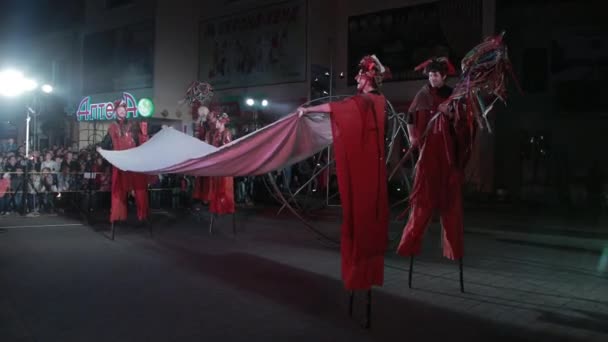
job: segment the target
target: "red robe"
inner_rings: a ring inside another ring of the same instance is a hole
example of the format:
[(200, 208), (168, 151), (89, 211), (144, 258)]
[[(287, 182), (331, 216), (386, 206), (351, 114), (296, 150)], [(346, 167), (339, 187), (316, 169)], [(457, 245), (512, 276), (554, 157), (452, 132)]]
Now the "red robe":
[(430, 222), (435, 211), (439, 211), (443, 230), (443, 255), (450, 259), (460, 259), (463, 255), (463, 227), (462, 184), (464, 180), (464, 166), (468, 157), (468, 148), (470, 144), (466, 139), (467, 135), (464, 120), (449, 119), (447, 115), (441, 114), (433, 121), (427, 131), (427, 126), (432, 118), (436, 115), (438, 106), (447, 99), (451, 93), (452, 89), (446, 86), (440, 89), (430, 87), (426, 85), (417, 94), (409, 110), (409, 124), (413, 124), (415, 128), (413, 133), (419, 140), (420, 152), (416, 168), (415, 178), (410, 200), (411, 213), (403, 233), (397, 252), (403, 256), (410, 256), (420, 253), (423, 235)]
[[(149, 177), (144, 174), (123, 171), (114, 167), (112, 173), (111, 198), (111, 203), (110, 222), (123, 221), (127, 220), (127, 199), (129, 191), (134, 191), (137, 210), (137, 214), (138, 220), (142, 221), (146, 219), (149, 213), (148, 194), (148, 183)], [(136, 147), (136, 143), (131, 130), (133, 123), (128, 122), (123, 124), (116, 123), (112, 123), (108, 129), (108, 133), (112, 141), (113, 150), (123, 150)], [(147, 140), (147, 133), (145, 130), (138, 135), (140, 144)]]
[[(208, 197), (209, 199), (209, 209), (211, 213), (220, 215), (225, 214), (233, 214), (235, 210), (234, 192), (233, 177), (206, 177), (209, 181)], [(226, 129), (222, 132), (215, 130), (208, 133), (208, 140), (212, 146), (220, 147), (230, 142), (232, 139), (231, 133)]]
[(341, 232), (342, 276), (346, 290), (370, 289), (373, 285), (382, 285), (384, 272), (384, 255), (387, 247), (389, 214), (384, 144), (385, 120), (385, 100), (384, 96), (369, 93), (352, 97), (343, 101), (331, 103), (331, 113), (333, 144), (335, 152), (336, 170), (343, 212), (343, 219)]
[[(209, 177), (196, 177), (194, 183), (193, 193), (192, 194), (192, 198), (198, 200), (205, 202), (209, 202)], [(195, 133), (195, 135), (198, 139), (210, 143), (206, 140), (208, 131), (204, 123), (201, 123)]]

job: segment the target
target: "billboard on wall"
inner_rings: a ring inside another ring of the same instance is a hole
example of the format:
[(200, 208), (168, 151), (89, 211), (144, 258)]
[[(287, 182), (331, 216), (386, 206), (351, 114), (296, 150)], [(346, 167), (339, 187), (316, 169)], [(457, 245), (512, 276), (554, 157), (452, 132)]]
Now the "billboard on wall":
[(114, 29), (91, 33), (85, 36), (83, 50), (83, 65), (84, 93), (93, 94), (119, 91), (125, 89), (153, 88), (155, 21), (146, 21)]
[(217, 89), (221, 89), (305, 81), (307, 64), (307, 0), (291, 0), (288, 1), (223, 17), (209, 19), (201, 22), (199, 30), (199, 79), (208, 81)]

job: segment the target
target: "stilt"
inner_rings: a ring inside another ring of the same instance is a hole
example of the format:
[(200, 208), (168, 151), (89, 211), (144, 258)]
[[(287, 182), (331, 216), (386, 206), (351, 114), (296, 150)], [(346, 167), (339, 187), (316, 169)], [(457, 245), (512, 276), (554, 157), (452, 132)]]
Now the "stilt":
[(215, 216), (216, 215), (212, 213), (211, 215), (209, 229), (209, 234), (212, 235), (213, 233), (213, 227)]
[(232, 214), (232, 218), (233, 234), (234, 238), (236, 238), (236, 213), (234, 213)]
[(409, 270), (408, 285), (411, 290), (412, 287), (412, 277), (414, 261), (414, 257), (413, 254), (410, 258), (410, 266)]
[(115, 239), (115, 224), (116, 226), (115, 222), (111, 222), (111, 240), (114, 241)]
[(150, 238), (153, 238), (154, 237), (153, 232), (152, 225), (148, 222), (150, 221), (146, 220), (145, 223), (148, 227), (149, 233)]
[(462, 293), (466, 292), (464, 290), (463, 270), (463, 258), (460, 258), (459, 261), (459, 271), (460, 279), (460, 287), (461, 293)]
[(366, 314), (366, 318), (364, 322), (363, 327), (365, 329), (370, 329), (371, 325), (371, 319), (372, 299), (372, 289), (370, 288), (367, 293), (367, 297)]
[(353, 310), (354, 296), (354, 291), (350, 291), (349, 300), (349, 315), (352, 319), (353, 314)]

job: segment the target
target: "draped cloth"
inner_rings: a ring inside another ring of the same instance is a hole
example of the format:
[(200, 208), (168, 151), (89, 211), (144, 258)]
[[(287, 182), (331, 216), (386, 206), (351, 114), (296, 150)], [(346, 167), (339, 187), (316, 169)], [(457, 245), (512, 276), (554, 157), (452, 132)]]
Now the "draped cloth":
[(367, 94), (355, 96), (339, 102), (331, 103), (331, 115), (338, 183), (343, 212), (343, 219), (341, 232), (342, 276), (346, 290), (365, 290), (374, 285), (382, 286), (384, 271), (384, 255), (387, 247), (389, 214), (384, 144), (385, 114), (385, 99), (382, 95)]
[(310, 113), (301, 117), (296, 114), (289, 115), (261, 129), (218, 148), (171, 128), (164, 128), (146, 143), (138, 147), (122, 151), (100, 150), (101, 155), (111, 163), (122, 170), (149, 174), (178, 173), (200, 176), (248, 176), (264, 174), (304, 160), (319, 152), (334, 142), (339, 189), (343, 208), (342, 239), (342, 274), (346, 289), (367, 289), (374, 285), (383, 285), (384, 259), (388, 238), (388, 202), (384, 153), (385, 97), (374, 94), (365, 94), (331, 104), (332, 115)]
[(246, 176), (266, 174), (271, 171), (277, 170), (301, 161), (319, 152), (332, 143), (331, 126), (329, 116), (313, 114), (299, 118), (297, 114), (292, 114), (248, 135), (242, 137), (218, 148), (171, 128), (164, 128), (144, 144), (135, 148), (121, 151), (100, 150), (100, 154), (112, 164), (122, 170), (149, 174), (178, 173), (199, 176)]

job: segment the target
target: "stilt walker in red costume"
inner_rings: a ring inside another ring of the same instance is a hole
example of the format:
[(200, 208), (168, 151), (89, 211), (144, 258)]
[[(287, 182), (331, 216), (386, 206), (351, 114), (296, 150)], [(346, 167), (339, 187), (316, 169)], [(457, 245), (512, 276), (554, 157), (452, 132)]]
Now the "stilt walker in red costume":
[[(233, 177), (209, 177), (209, 188), (208, 192), (209, 204), (209, 210), (211, 214), (210, 232), (212, 234), (214, 219), (219, 215), (233, 214), (233, 231), (235, 228), (234, 217), (235, 209), (234, 192)], [(232, 136), (229, 130), (224, 126), (230, 122), (229, 116), (225, 113), (218, 116), (213, 111), (209, 117), (209, 122), (215, 124), (215, 129), (207, 131), (206, 141), (211, 145), (218, 147), (228, 144), (232, 141)]]
[[(477, 128), (489, 128), (486, 116), (491, 110), (495, 101), (506, 99), (505, 76), (506, 71), (512, 72), (506, 48), (500, 35), (488, 39), (471, 50), (462, 61), (462, 75), (454, 90), (445, 84), (446, 76), (455, 74), (455, 69), (446, 58), (431, 59), (418, 66), (415, 70), (423, 70), (428, 77), (429, 83), (418, 92), (409, 110), (408, 129), (412, 146), (411, 150), (417, 149), (419, 152), (413, 189), (409, 199), (410, 215), (397, 250), (398, 255), (411, 256), (408, 285), (411, 289), (414, 256), (420, 252), (423, 236), (434, 213), (438, 211), (440, 215), (442, 228), (443, 256), (452, 260), (459, 260), (460, 272), (460, 290), (464, 292), (462, 260), (464, 245), (462, 186), (464, 182), (464, 172), (472, 150)], [(491, 98), (491, 103), (486, 105), (486, 98)]]
[[(128, 220), (127, 201), (129, 193), (133, 194), (137, 209), (137, 217), (139, 221), (143, 223), (147, 219), (149, 214), (148, 191), (149, 176), (137, 173), (124, 171), (114, 167), (112, 173), (110, 221), (112, 225), (112, 240), (114, 239), (115, 233), (115, 223)], [(124, 150), (134, 148), (148, 140), (147, 127), (147, 122), (127, 121), (127, 108), (126, 103), (122, 100), (114, 101), (114, 109), (116, 117), (116, 121), (109, 126), (107, 135), (102, 144), (103, 149)]]
[(397, 251), (399, 255), (412, 257), (420, 252), (423, 236), (435, 212), (439, 211), (441, 219), (444, 256), (450, 259), (461, 259), (463, 255), (463, 226), (462, 189), (464, 170), (458, 161), (457, 144), (454, 120), (443, 103), (451, 96), (453, 89), (444, 83), (446, 78), (455, 74), (455, 69), (446, 58), (430, 59), (416, 68), (416, 70), (423, 70), (429, 81), (416, 95), (408, 113), (408, 130), (412, 146), (419, 149), (419, 155), (413, 188), (410, 197), (411, 213)]
[[(212, 114), (207, 106), (211, 101), (214, 95), (212, 86), (204, 82), (194, 81), (186, 91), (186, 95), (183, 101), (187, 102), (191, 109), (191, 113), (192, 117), (195, 122), (194, 129), (194, 136), (203, 141), (210, 143), (207, 139), (208, 133), (215, 129), (215, 122)], [(209, 184), (210, 182), (208, 177), (196, 177), (192, 197), (194, 199), (199, 200), (205, 204), (209, 202)]]
[[(207, 133), (211, 130), (208, 125), (208, 122), (211, 122), (209, 110), (206, 106), (201, 106), (196, 109), (199, 115), (198, 120), (195, 126), (194, 136), (203, 141), (210, 143), (206, 140), (207, 136)], [(204, 203), (208, 203), (209, 199), (209, 177), (196, 177), (195, 180), (192, 198), (200, 201)]]
[(364, 57), (359, 64), (360, 70), (356, 77), (358, 94), (345, 100), (311, 107), (304, 107), (299, 109), (301, 115), (308, 113), (330, 113), (338, 183), (343, 212), (343, 219), (341, 232), (342, 276), (346, 290), (350, 290), (350, 314), (352, 314), (354, 290), (367, 290), (367, 315), (365, 327), (369, 328), (371, 320), (371, 289), (373, 285), (382, 286), (384, 273), (384, 256), (387, 246), (389, 217), (385, 155), (385, 112), (386, 100), (379, 90), (382, 81), (390, 76), (389, 70), (382, 65), (375, 55)]

